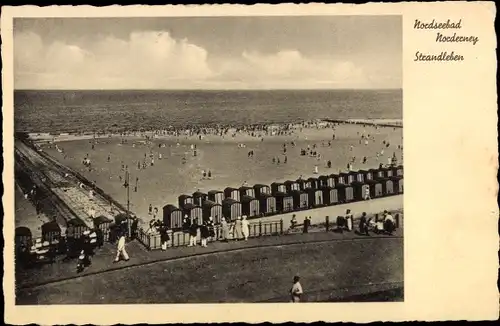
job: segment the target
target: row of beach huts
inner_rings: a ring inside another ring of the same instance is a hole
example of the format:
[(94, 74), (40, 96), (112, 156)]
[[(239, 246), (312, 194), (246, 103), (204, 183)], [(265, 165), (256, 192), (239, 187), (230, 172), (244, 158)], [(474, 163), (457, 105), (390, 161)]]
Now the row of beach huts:
[(238, 188), (228, 187), (223, 190), (212, 190), (207, 193), (197, 191), (190, 195), (183, 194), (178, 197), (178, 205), (168, 204), (163, 207), (163, 221), (170, 229), (181, 229), (185, 215), (191, 222), (195, 221), (200, 224), (212, 217), (214, 223), (219, 224), (223, 216), (229, 223), (244, 215), (250, 218), (254, 218), (352, 202), (366, 200), (368, 194), (371, 199), (403, 193), (403, 166), (392, 167), (357, 171), (345, 173), (334, 174), (282, 182), (275, 182), (270, 185), (257, 184), (252, 187), (244, 186)]

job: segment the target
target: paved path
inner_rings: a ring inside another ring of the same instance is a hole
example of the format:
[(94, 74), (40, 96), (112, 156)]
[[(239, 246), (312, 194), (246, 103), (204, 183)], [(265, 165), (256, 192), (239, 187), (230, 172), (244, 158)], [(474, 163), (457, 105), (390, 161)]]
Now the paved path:
[[(62, 257), (58, 257), (58, 261), (50, 265), (46, 265), (33, 269), (27, 269), (17, 268), (16, 273), (16, 281), (19, 288), (28, 288), (50, 283), (59, 282), (69, 279), (73, 279), (106, 272), (168, 260), (205, 254), (223, 252), (247, 248), (251, 248), (299, 243), (330, 241), (352, 241), (366, 238), (358, 235), (353, 232), (346, 232), (342, 234), (331, 232), (314, 232), (306, 234), (295, 234), (279, 236), (265, 236), (258, 238), (252, 238), (247, 241), (215, 242), (209, 243), (208, 248), (196, 247), (186, 247), (170, 248), (166, 251), (147, 251), (139, 242), (134, 241), (127, 244), (127, 250), (131, 258), (128, 262), (113, 263), (115, 252), (115, 246), (108, 244), (97, 250), (92, 265), (80, 274), (76, 274), (76, 261), (62, 261)], [(403, 237), (403, 229), (399, 228), (393, 236), (398, 237)], [(372, 234), (370, 238), (388, 237)]]
[[(352, 296), (402, 287), (403, 277), (403, 239), (399, 237), (355, 237), (347, 235), (342, 239), (330, 233), (311, 234), (270, 238), (267, 244), (253, 247), (251, 243), (240, 245), (232, 243), (220, 247), (215, 244), (209, 248), (184, 248), (184, 254), (190, 255), (182, 257), (171, 257), (134, 265), (124, 265), (116, 269), (34, 287), (20, 289), (15, 297), (18, 304), (93, 304), (166, 303), (250, 302), (257, 301), (278, 302), (287, 301), (287, 290), (290, 286), (290, 279), (297, 271), (301, 276), (307, 294), (306, 301), (319, 301)], [(391, 295), (390, 301), (403, 300), (396, 295)]]

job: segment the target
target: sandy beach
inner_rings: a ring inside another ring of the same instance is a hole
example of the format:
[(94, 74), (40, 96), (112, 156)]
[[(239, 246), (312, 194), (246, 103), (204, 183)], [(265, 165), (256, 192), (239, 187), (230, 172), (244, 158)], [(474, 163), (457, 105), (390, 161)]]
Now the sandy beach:
[[(147, 219), (148, 208), (150, 204), (159, 209), (168, 203), (176, 205), (178, 196), (182, 194), (190, 194), (196, 191), (222, 190), (227, 186), (240, 187), (245, 181), (250, 185), (261, 183), (268, 184), (273, 182), (314, 176), (314, 167), (318, 166), (318, 175), (343, 172), (347, 171), (347, 165), (354, 157), (353, 170), (366, 169), (378, 167), (380, 163), (387, 164), (390, 157), (395, 153), (399, 163), (402, 163), (402, 128), (365, 126), (357, 124), (342, 124), (336, 126), (334, 130), (327, 128), (308, 127), (293, 129), (293, 134), (253, 136), (246, 132), (241, 132), (234, 135), (230, 132), (224, 136), (208, 135), (200, 139), (197, 135), (185, 136), (160, 135), (149, 140), (140, 135), (106, 137), (98, 139), (76, 139), (76, 136), (68, 135), (68, 140), (56, 143), (61, 153), (56, 148), (56, 144), (40, 144), (42, 150), (83, 175), (121, 203), (126, 205), (126, 190), (123, 186), (126, 167), (130, 172), (130, 209), (139, 216)], [(302, 149), (319, 153), (320, 158), (301, 154)], [(82, 164), (85, 157), (90, 158), (92, 165), (91, 171)], [(211, 172), (212, 178), (202, 178), (202, 171)], [(331, 161), (331, 168), (327, 168), (327, 161)], [(254, 153), (253, 157), (247, 156), (250, 151)], [(286, 143), (286, 154), (282, 151)], [(137, 183), (137, 193), (133, 190)], [(150, 164), (154, 157), (154, 166)], [(362, 163), (365, 156), (367, 163)]]

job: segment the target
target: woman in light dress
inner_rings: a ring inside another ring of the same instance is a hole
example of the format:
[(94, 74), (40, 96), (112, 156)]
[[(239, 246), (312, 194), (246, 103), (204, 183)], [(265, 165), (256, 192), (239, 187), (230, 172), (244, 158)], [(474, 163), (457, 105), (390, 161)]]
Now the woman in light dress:
[(223, 241), (227, 242), (229, 238), (229, 228), (227, 222), (225, 218), (223, 218), (221, 219), (222, 237), (222, 241)]
[(243, 216), (241, 224), (242, 224), (242, 231), (244, 238), (245, 241), (247, 241), (249, 236), (249, 221), (247, 220), (247, 216)]
[(242, 237), (242, 223), (241, 218), (239, 215), (236, 220), (234, 225), (233, 238), (237, 241), (241, 239)]

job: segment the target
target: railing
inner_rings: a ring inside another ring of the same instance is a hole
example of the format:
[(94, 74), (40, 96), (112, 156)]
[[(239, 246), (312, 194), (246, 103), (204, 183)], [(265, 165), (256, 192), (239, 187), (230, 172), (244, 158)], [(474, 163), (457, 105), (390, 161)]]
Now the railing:
[[(283, 220), (275, 221), (252, 223), (249, 224), (249, 238), (252, 238), (264, 236), (275, 236), (284, 234), (283, 225)], [(143, 244), (148, 250), (161, 249), (161, 235), (155, 230), (144, 231), (144, 229), (138, 229), (137, 236), (137, 240)], [(169, 230), (167, 232), (169, 239), (167, 243), (167, 247), (178, 247), (187, 246), (189, 243), (189, 234), (186, 232)], [(209, 242), (219, 241), (223, 239), (223, 231), (221, 225), (214, 226), (214, 236), (207, 238)], [(228, 240), (235, 240), (235, 235), (233, 230), (234, 225), (228, 226), (229, 236)], [(197, 243), (200, 239), (200, 235), (198, 231), (197, 236)]]

